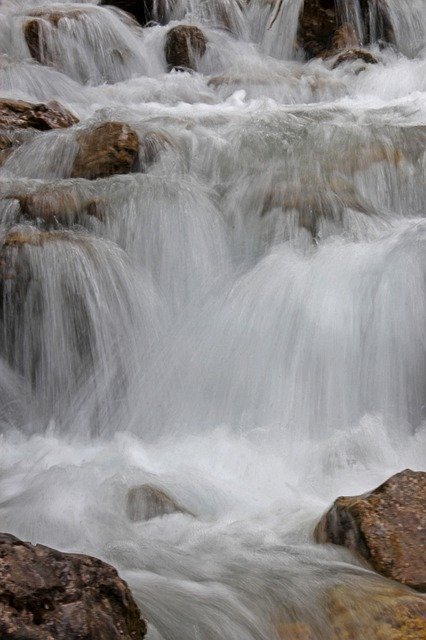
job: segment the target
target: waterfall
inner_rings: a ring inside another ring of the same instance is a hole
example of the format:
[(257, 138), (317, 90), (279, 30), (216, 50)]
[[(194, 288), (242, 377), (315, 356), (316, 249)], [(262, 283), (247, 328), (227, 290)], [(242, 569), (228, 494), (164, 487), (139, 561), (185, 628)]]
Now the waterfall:
[[(148, 24), (138, 24), (121, 3), (4, 1), (0, 11), (0, 529), (32, 541), (104, 558), (126, 578), (149, 625), (148, 640), (279, 640), (279, 623), (301, 619), (316, 628), (317, 640), (331, 640), (323, 596), (329, 585), (362, 586), (380, 579), (346, 551), (312, 544), (312, 531), (321, 514), (337, 496), (364, 492), (403, 468), (421, 469), (426, 459), (426, 295), (426, 188), (426, 61), (424, 0), (158, 0), (143, 4)], [(186, 510), (145, 521), (132, 521), (125, 508), (129, 488), (148, 482), (171, 495)], [(70, 110), (73, 126), (8, 127), (1, 107), (6, 99)], [(166, 38), (175, 27), (198, 27), (204, 40), (187, 65), (171, 65), (165, 49)], [(98, 140), (107, 129), (111, 138), (104, 169), (85, 175), (82, 148), (96, 165)], [(111, 152), (113, 131), (122, 147)]]

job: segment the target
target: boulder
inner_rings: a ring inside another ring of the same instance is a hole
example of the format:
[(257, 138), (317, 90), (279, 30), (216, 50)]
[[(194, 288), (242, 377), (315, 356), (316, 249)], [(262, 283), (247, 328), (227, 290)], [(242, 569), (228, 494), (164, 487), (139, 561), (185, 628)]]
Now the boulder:
[(165, 492), (157, 487), (147, 484), (143, 484), (130, 488), (127, 495), (127, 514), (130, 520), (136, 522), (138, 521), (149, 520), (153, 518), (174, 513), (183, 513), (192, 515), (189, 511), (176, 502)]
[(71, 175), (72, 178), (96, 179), (117, 174), (126, 174), (138, 168), (139, 139), (136, 133), (126, 124), (118, 122), (107, 122), (93, 128), (82, 131), (77, 138), (80, 148), (75, 159)]
[(45, 104), (41, 103), (37, 104), (19, 100), (8, 99), (0, 98), (0, 129), (28, 128), (32, 128), (43, 131), (46, 130), (70, 127), (78, 122), (78, 118), (59, 103), (55, 101), (51, 101)]
[(22, 541), (11, 535), (1, 533), (0, 538), (0, 637), (6, 640), (142, 640), (146, 633), (146, 625), (127, 585), (118, 575), (113, 567), (93, 557), (65, 553), (40, 545), (34, 545)]
[(308, 60), (323, 55), (332, 48), (333, 39), (337, 25), (337, 20), (334, 0), (305, 0), (299, 19), (297, 42), (299, 47), (303, 49)]
[(167, 32), (165, 43), (165, 56), (170, 69), (186, 69), (197, 70), (197, 64), (199, 60), (204, 54), (206, 50), (206, 39), (204, 34), (198, 27), (191, 25), (178, 25)]
[(365, 494), (351, 497), (339, 497), (317, 525), (313, 535), (318, 543), (331, 543), (345, 546), (366, 559), (375, 570), (388, 577), (421, 591), (426, 591), (426, 473), (406, 470), (393, 476), (377, 488)]
[(355, 585), (339, 585), (331, 587), (326, 591), (323, 604), (325, 615), (321, 621), (313, 622), (285, 622), (277, 625), (278, 637), (282, 640), (317, 640), (322, 637), (331, 640), (423, 640), (426, 636), (426, 601), (424, 597), (404, 587), (390, 583), (378, 583), (365, 580)]
[(172, 10), (174, 2), (163, 0), (101, 0), (101, 5), (113, 6), (124, 11), (134, 17), (139, 24), (146, 26), (150, 21), (166, 25), (168, 16)]

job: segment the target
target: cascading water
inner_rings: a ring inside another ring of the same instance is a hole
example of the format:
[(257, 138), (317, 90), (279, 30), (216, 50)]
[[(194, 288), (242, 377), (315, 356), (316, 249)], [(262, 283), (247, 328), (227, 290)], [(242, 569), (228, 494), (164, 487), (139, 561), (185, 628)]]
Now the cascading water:
[[(426, 451), (425, 211), (426, 71), (423, 0), (388, 0), (379, 3), (337, 2), (338, 23), (348, 23), (379, 62), (366, 66), (359, 60), (332, 68), (334, 57), (304, 62), (297, 39), (301, 0), (198, 1), (155, 4), (152, 26), (142, 29), (117, 9), (87, 3), (54, 5), (9, 0), (0, 4), (0, 97), (37, 101), (58, 100), (79, 115), (80, 125), (33, 135), (28, 131), (0, 168), (1, 301), (0, 370), (1, 411), (0, 488), (0, 530), (62, 549), (94, 554), (112, 563), (128, 581), (149, 623), (150, 640), (273, 640), (280, 622), (302, 618), (313, 625), (320, 640), (331, 638), (324, 612), (323, 594), (330, 584), (362, 585), (378, 579), (345, 551), (312, 545), (312, 528), (336, 495), (361, 493), (400, 469), (424, 467)], [(159, 142), (153, 164), (140, 157), (142, 171), (92, 180), (71, 177), (80, 134), (110, 120), (128, 123), (142, 141)], [(206, 35), (207, 47), (196, 72), (168, 72), (163, 46), (168, 29), (179, 24), (196, 24)], [(126, 512), (127, 489), (145, 481), (162, 488), (190, 511), (133, 523)], [(20, 201), (46, 196), (63, 217), (45, 222), (23, 216)], [(32, 59), (24, 29), (36, 19), (39, 63)], [(384, 24), (393, 34), (386, 46)]]

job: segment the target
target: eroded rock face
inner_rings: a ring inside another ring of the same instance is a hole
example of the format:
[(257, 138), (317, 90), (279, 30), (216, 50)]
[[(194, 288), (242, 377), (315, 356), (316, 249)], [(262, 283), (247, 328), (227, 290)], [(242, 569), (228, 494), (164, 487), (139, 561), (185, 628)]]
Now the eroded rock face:
[(332, 587), (326, 592), (324, 601), (325, 615), (323, 620), (316, 622), (281, 623), (277, 625), (278, 637), (282, 640), (317, 640), (324, 638), (328, 640), (423, 640), (426, 636), (426, 601), (424, 597), (410, 590), (392, 583), (375, 583), (366, 581), (352, 586), (340, 585)]
[(363, 62), (367, 64), (377, 64), (378, 62), (377, 58), (367, 51), (360, 49), (349, 49), (338, 55), (338, 56), (332, 67), (334, 69), (343, 64), (349, 62), (359, 61)]
[(377, 572), (421, 591), (426, 591), (426, 473), (406, 470), (393, 476), (373, 491), (359, 496), (349, 497), (339, 497), (317, 525), (314, 534), (316, 541), (322, 543), (328, 542), (345, 546), (366, 559)]
[(299, 18), (298, 41), (299, 46), (304, 50), (308, 59), (323, 55), (332, 48), (335, 31), (337, 27), (337, 21), (334, 0), (305, 0), (304, 6)]
[(63, 553), (50, 548), (21, 541), (9, 534), (0, 534), (0, 637), (5, 640), (140, 640), (146, 635), (146, 625), (125, 582), (120, 579), (115, 569), (98, 559), (87, 556)]
[(56, 101), (51, 101), (45, 104), (35, 104), (20, 100), (4, 99), (0, 99), (0, 128), (8, 129), (21, 128), (33, 128), (39, 130), (46, 130), (70, 127), (78, 122), (78, 118), (68, 110)]
[(129, 519), (135, 522), (139, 521), (148, 520), (157, 517), (174, 513), (184, 513), (192, 515), (189, 511), (176, 502), (162, 490), (149, 484), (143, 484), (131, 488), (127, 495), (127, 512)]
[(204, 54), (206, 50), (206, 39), (203, 32), (198, 27), (191, 25), (179, 25), (167, 31), (165, 46), (165, 56), (170, 69), (176, 68), (197, 70), (197, 64), (199, 60)]
[(73, 178), (79, 178), (93, 179), (111, 176), (117, 174), (126, 174), (137, 168), (138, 162), (139, 142), (137, 134), (126, 124), (117, 122), (107, 122), (92, 129), (81, 132), (77, 139), (80, 149), (75, 160), (71, 176)]

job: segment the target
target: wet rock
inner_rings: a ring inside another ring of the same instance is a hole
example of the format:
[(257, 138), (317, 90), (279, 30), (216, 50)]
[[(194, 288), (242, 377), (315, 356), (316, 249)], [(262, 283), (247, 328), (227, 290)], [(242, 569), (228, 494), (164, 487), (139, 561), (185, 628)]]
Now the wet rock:
[(174, 2), (166, 2), (166, 0), (102, 0), (100, 4), (102, 5), (113, 6), (120, 9), (133, 16), (140, 25), (145, 26), (152, 21), (161, 24), (166, 24), (168, 15), (172, 12)]
[(317, 525), (314, 535), (316, 541), (322, 543), (329, 542), (347, 547), (367, 560), (377, 572), (421, 591), (426, 591), (426, 473), (406, 470), (393, 476), (373, 491), (355, 497), (339, 497)]
[(297, 38), (298, 44), (304, 51), (308, 59), (324, 55), (327, 52), (332, 49), (333, 39), (337, 25), (337, 20), (334, 0), (305, 0), (299, 19), (298, 34)]
[(68, 225), (82, 222), (85, 216), (91, 216), (101, 220), (103, 219), (103, 204), (101, 199), (97, 197), (84, 197), (67, 187), (47, 186), (33, 193), (22, 195), (16, 194), (9, 197), (19, 200), (20, 208), (20, 214), (26, 219), (38, 221), (42, 221), (49, 226), (57, 224)]
[(8, 129), (21, 128), (33, 128), (39, 130), (46, 130), (70, 127), (78, 122), (78, 118), (68, 110), (56, 101), (51, 101), (45, 104), (36, 104), (20, 100), (4, 99), (0, 99), (0, 128)]
[(367, 51), (360, 49), (349, 49), (339, 54), (337, 58), (332, 67), (334, 69), (344, 63), (356, 61), (358, 60), (366, 63), (367, 64), (377, 64), (378, 62), (377, 58), (373, 55)]
[(147, 484), (131, 487), (127, 495), (127, 513), (130, 520), (135, 521), (149, 520), (153, 518), (174, 513), (182, 513), (192, 515), (189, 511), (176, 502), (165, 492), (157, 487)]
[(27, 13), (28, 19), (23, 25), (24, 35), (31, 57), (42, 64), (55, 64), (54, 53), (50, 51), (46, 37), (46, 29), (57, 28), (61, 20), (65, 19), (70, 20), (79, 20), (84, 16), (85, 12), (84, 8), (66, 7), (58, 7), (54, 9), (47, 7), (43, 7), (33, 10)]
[(327, 590), (322, 604), (325, 610), (324, 619), (310, 622), (285, 622), (277, 625), (277, 632), (280, 640), (317, 640), (322, 637), (331, 640), (423, 640), (426, 636), (426, 602), (424, 597), (408, 589), (390, 582), (377, 583), (365, 580), (359, 584), (334, 586)]
[(142, 618), (126, 583), (120, 579), (114, 568), (95, 558), (82, 555), (66, 554), (50, 548), (21, 541), (13, 536), (6, 534), (0, 535), (0, 638), (11, 640), (142, 640), (146, 633), (146, 624)]
[(157, 161), (161, 153), (161, 152), (174, 147), (174, 143), (171, 137), (167, 133), (159, 131), (153, 131), (145, 133), (140, 143), (140, 151), (139, 155), (141, 171), (145, 171), (150, 166)]
[(138, 165), (139, 139), (137, 135), (127, 124), (116, 122), (107, 122), (92, 129), (81, 132), (77, 138), (80, 148), (73, 166), (71, 177), (76, 178), (96, 179), (117, 174), (125, 174), (137, 169)]
[(197, 70), (197, 64), (204, 54), (206, 50), (206, 39), (203, 32), (198, 27), (191, 25), (178, 25), (167, 32), (165, 44), (165, 56), (170, 69), (176, 68)]

